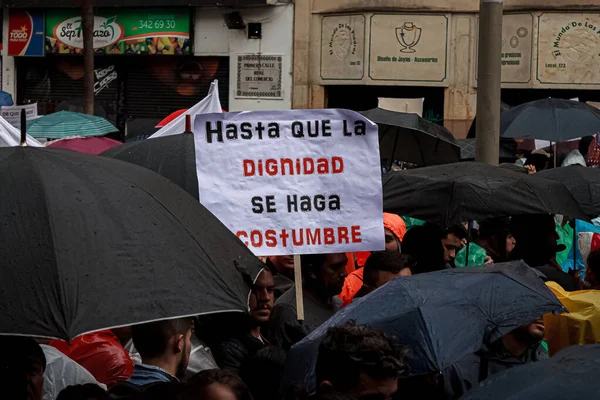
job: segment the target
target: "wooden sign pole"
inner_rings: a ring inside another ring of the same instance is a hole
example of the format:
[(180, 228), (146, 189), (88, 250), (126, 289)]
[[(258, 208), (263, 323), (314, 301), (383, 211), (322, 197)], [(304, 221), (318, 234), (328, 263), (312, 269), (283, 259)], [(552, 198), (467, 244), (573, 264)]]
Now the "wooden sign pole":
[(296, 296), (297, 318), (298, 321), (304, 321), (303, 293), (302, 277), (301, 260), (301, 255), (294, 255), (294, 266), (295, 286)]

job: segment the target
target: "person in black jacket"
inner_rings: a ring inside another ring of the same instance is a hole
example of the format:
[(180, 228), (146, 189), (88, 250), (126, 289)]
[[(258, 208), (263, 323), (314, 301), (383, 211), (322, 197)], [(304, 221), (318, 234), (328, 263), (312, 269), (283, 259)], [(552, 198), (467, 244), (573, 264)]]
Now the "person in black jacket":
[(250, 314), (247, 320), (248, 324), (247, 328), (238, 334), (220, 344), (217, 351), (217, 362), (221, 368), (233, 370), (238, 372), (245, 360), (253, 355), (260, 349), (269, 344), (261, 332), (261, 326), (268, 323), (274, 303), (274, 295), (275, 285), (273, 275), (269, 270), (265, 269), (259, 276), (255, 283), (249, 299)]

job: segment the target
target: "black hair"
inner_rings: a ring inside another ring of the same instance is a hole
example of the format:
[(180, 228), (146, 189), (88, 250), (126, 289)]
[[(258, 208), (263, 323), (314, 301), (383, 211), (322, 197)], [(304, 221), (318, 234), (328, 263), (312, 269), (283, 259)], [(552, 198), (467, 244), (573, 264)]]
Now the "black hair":
[(365, 263), (363, 273), (364, 277), (363, 278), (364, 283), (370, 286), (374, 286), (374, 282), (376, 278), (377, 271), (388, 271), (397, 274), (402, 270), (406, 268), (412, 269), (415, 265), (415, 261), (413, 257), (407, 254), (403, 254), (396, 252), (383, 251), (381, 252), (372, 252)]
[(587, 267), (589, 270), (593, 275), (593, 277), (596, 282), (596, 284), (600, 283), (600, 249), (597, 249), (589, 254), (587, 261)]
[(446, 229), (446, 233), (445, 237), (447, 237), (447, 235), (451, 234), (457, 237), (458, 239), (463, 240), (467, 239), (468, 235), (468, 231), (467, 230), (462, 224), (457, 224), (459, 225), (454, 225)]
[(213, 384), (220, 384), (228, 387), (234, 394), (237, 400), (251, 400), (251, 397), (248, 388), (244, 382), (235, 372), (225, 369), (221, 370), (217, 369), (208, 370), (202, 371), (195, 375), (189, 380), (188, 385), (191, 389), (193, 391), (200, 394), (209, 386)]
[(412, 270), (413, 274), (432, 272), (445, 269), (444, 254), (444, 249), (441, 240), (444, 236), (443, 231), (435, 225), (427, 224), (426, 225), (413, 227), (408, 231), (404, 237), (402, 245), (402, 253), (412, 256), (416, 260), (416, 265)]
[(111, 398), (106, 391), (99, 386), (95, 384), (90, 383), (88, 384), (70, 386), (62, 390), (57, 397), (56, 400), (111, 400)]
[(186, 334), (193, 326), (193, 318), (181, 318), (177, 319), (165, 320), (132, 326), (132, 337), (134, 345), (142, 358), (161, 356), (166, 352), (170, 338), (175, 335), (180, 334)]
[(336, 392), (332, 392), (330, 393), (318, 393), (313, 397), (311, 397), (311, 400), (355, 400), (355, 398), (347, 395)]
[(589, 151), (589, 148), (592, 143), (594, 139), (594, 136), (585, 136), (580, 139), (578, 147), (579, 151), (585, 159)]
[(376, 380), (391, 379), (398, 379), (404, 370), (405, 349), (392, 338), (381, 332), (364, 325), (358, 325), (353, 320), (342, 326), (329, 328), (318, 349), (316, 368), (317, 387), (322, 383), (326, 381), (330, 382), (334, 390), (344, 393), (351, 391), (359, 381), (359, 374), (364, 373)]
[(240, 375), (248, 387), (253, 398), (257, 400), (277, 400), (284, 367), (286, 360), (286, 354), (284, 350), (276, 346), (267, 346), (260, 349), (251, 357), (244, 361), (240, 370)]

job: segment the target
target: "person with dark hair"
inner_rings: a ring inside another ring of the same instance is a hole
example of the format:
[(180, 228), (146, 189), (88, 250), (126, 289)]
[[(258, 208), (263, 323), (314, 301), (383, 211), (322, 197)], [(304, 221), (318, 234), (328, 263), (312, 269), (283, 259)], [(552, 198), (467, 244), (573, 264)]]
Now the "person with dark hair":
[(238, 375), (231, 371), (227, 370), (207, 370), (199, 373), (188, 382), (188, 390), (193, 393), (197, 394), (199, 399), (208, 400), (252, 400), (247, 387)]
[(248, 387), (252, 397), (256, 400), (279, 400), (279, 393), (280, 385), (286, 360), (286, 354), (281, 348), (273, 346), (268, 346), (260, 349), (251, 357), (246, 359), (240, 370), (240, 375)]
[(46, 359), (43, 351), (39, 344), (33, 339), (28, 337), (10, 336), (1, 336), (0, 341), (3, 350), (0, 360), (0, 382), (3, 393), (9, 393), (11, 399), (41, 400), (43, 395), (44, 373), (46, 366)]
[(516, 240), (510, 230), (510, 222), (509, 218), (495, 218), (481, 222), (479, 228), (478, 236), (476, 240), (476, 244), (483, 248), (490, 257), (497, 263), (507, 262), (510, 261), (510, 255), (516, 245)]
[(402, 243), (402, 253), (412, 256), (417, 264), (412, 270), (413, 274), (432, 272), (446, 269), (444, 258), (445, 251), (441, 241), (444, 236), (443, 231), (435, 225), (427, 224), (426, 225), (414, 227), (407, 232)]
[(353, 396), (359, 399), (365, 398), (390, 399), (397, 390), (399, 379), (404, 370), (405, 349), (397, 343), (394, 339), (379, 331), (374, 330), (364, 325), (358, 325), (352, 321), (342, 326), (329, 328), (319, 347), (316, 364), (316, 374), (317, 392), (322, 394), (336, 392), (347, 395)]
[(589, 288), (595, 290), (600, 290), (600, 249), (597, 249), (589, 254), (587, 261), (587, 266), (585, 278), (585, 283), (589, 284)]
[(503, 337), (477, 353), (466, 357), (443, 372), (445, 391), (451, 399), (457, 399), (469, 390), (477, 386), (482, 381), (493, 375), (513, 367), (543, 360), (548, 358), (548, 353), (542, 345), (545, 330), (543, 318), (541, 317), (531, 322), (525, 324), (503, 336)]
[(448, 268), (453, 268), (455, 267), (454, 263), (457, 253), (466, 245), (467, 241), (468, 233), (464, 226), (460, 225), (454, 225), (446, 230), (442, 236), (441, 241), (444, 248), (444, 260)]
[(132, 326), (132, 334), (134, 345), (142, 359), (142, 364), (137, 364), (131, 377), (127, 382), (134, 385), (142, 386), (157, 382), (177, 382), (179, 377), (183, 376), (188, 365), (191, 348), (191, 337), (193, 329), (193, 318), (182, 318), (160, 321), (139, 325)]
[(336, 296), (341, 292), (347, 273), (345, 268), (348, 261), (346, 253), (326, 254), (303, 255), (301, 260), (303, 279), (304, 310), (305, 316), (304, 321), (298, 321), (296, 305), (296, 291), (294, 287), (279, 298), (274, 307), (270, 323), (270, 330), (271, 340), (273, 344), (281, 347), (288, 352), (292, 345), (301, 340), (333, 315), (340, 308), (342, 301)]
[(353, 298), (356, 299), (363, 297), (397, 277), (402, 276), (412, 276), (411, 268), (415, 267), (414, 259), (408, 255), (395, 252), (383, 251), (385, 252), (375, 252), (371, 253), (364, 266), (363, 281), (363, 286)]
[(111, 400), (111, 398), (106, 392), (106, 391), (97, 385), (93, 384), (86, 384), (80, 385), (70, 386), (61, 391), (55, 400)]
[(267, 257), (266, 264), (273, 275), (275, 284), (275, 301), (283, 294), (293, 287), (294, 283), (294, 263), (292, 255), (284, 255), (282, 256), (275, 256)]
[(250, 314), (247, 319), (248, 327), (237, 335), (219, 344), (217, 352), (217, 361), (221, 368), (226, 368), (231, 369), (237, 372), (247, 358), (251, 356), (262, 347), (268, 345), (268, 341), (263, 335), (261, 331), (261, 327), (268, 323), (270, 318), (272, 309), (274, 305), (274, 295), (275, 285), (272, 273), (266, 269), (261, 272), (254, 285), (249, 300)]

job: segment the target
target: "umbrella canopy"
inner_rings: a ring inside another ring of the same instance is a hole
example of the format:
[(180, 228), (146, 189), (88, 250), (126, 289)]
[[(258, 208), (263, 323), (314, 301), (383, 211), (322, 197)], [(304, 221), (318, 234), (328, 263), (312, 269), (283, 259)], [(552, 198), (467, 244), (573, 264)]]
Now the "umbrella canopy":
[(564, 399), (588, 399), (597, 398), (600, 393), (600, 381), (596, 378), (600, 372), (600, 345), (571, 346), (561, 351), (550, 359), (509, 369), (493, 376), (480, 384), (480, 386), (465, 394), (460, 400), (497, 400)]
[(169, 123), (174, 120), (182, 114), (186, 112), (189, 109), (180, 109), (170, 114), (158, 123), (155, 127), (157, 128), (161, 128), (165, 126)]
[[(513, 139), (509, 139), (501, 138), (499, 148), (499, 160), (503, 161), (506, 160), (510, 160), (514, 161), (517, 157), (517, 143)], [(475, 160), (476, 154), (476, 139), (461, 139), (457, 140), (461, 150), (461, 161), (471, 161)]]
[(550, 213), (566, 215), (581, 219), (587, 219), (586, 215), (564, 185), (559, 182), (550, 182), (546, 180), (529, 180), (527, 175), (515, 172), (507, 168), (501, 168), (477, 162), (461, 162), (461, 163), (394, 172), (382, 176), (384, 211), (416, 218), (436, 223), (444, 227), (470, 220), (481, 220), (498, 217), (527, 214), (545, 214)]
[(365, 324), (397, 337), (409, 350), (406, 362), (410, 375), (441, 371), (468, 355), (477, 351), (486, 343), (494, 341), (523, 324), (534, 320), (544, 314), (564, 309), (560, 302), (532, 269), (521, 261), (488, 267), (445, 270), (433, 273), (397, 278), (340, 311), (302, 341), (292, 347), (286, 363), (286, 382), (303, 382), (310, 389), (315, 388), (314, 371), (318, 346), (329, 327), (340, 326), (353, 319), (360, 324)]
[(0, 261), (0, 281), (6, 283), (0, 286), (0, 334), (43, 336), (69, 340), (81, 334), (97, 330), (168, 318), (229, 311), (247, 311), (251, 283), (257, 276), (263, 265), (229, 230), (198, 202), (170, 181), (144, 168), (116, 160), (61, 150), (14, 147), (0, 149), (0, 185), (11, 188), (0, 192)]
[(600, 132), (600, 110), (581, 102), (563, 99), (548, 98), (523, 104), (513, 108), (501, 114), (501, 136), (507, 138), (516, 138), (545, 140), (553, 142), (562, 142), (581, 137), (595, 134)]
[(72, 138), (59, 140), (49, 143), (47, 147), (70, 150), (82, 153), (91, 154), (99, 154), (112, 148), (122, 145), (122, 142), (105, 137), (85, 137), (83, 138)]
[(103, 153), (102, 155), (139, 165), (154, 171), (177, 184), (195, 198), (199, 200), (198, 180), (196, 166), (196, 159), (193, 134), (180, 134), (170, 136), (160, 137), (156, 139), (127, 143)]
[(67, 111), (61, 111), (32, 120), (27, 121), (27, 132), (32, 136), (38, 138), (59, 139), (77, 136), (81, 137), (94, 136), (100, 136), (119, 131), (112, 124), (103, 118), (96, 116)]
[(592, 219), (600, 215), (600, 169), (584, 167), (579, 165), (571, 165), (571, 166), (556, 168), (545, 170), (530, 176), (528, 179), (533, 180), (543, 179), (561, 183), (568, 189), (571, 194), (578, 202), (583, 212)]
[(381, 159), (391, 162), (395, 160), (403, 161), (422, 166), (452, 163), (460, 161), (460, 147), (450, 132), (442, 126), (428, 121), (414, 114), (391, 111), (377, 108), (360, 113), (379, 126), (379, 138)]

